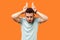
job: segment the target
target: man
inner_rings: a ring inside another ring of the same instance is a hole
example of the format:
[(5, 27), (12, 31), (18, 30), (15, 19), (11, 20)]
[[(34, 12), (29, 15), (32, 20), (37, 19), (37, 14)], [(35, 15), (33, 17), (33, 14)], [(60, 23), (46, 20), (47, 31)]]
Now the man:
[[(48, 19), (49, 18), (45, 15), (37, 11), (33, 3), (32, 4), (32, 8), (28, 8), (28, 3), (26, 3), (26, 4), (23, 9), (23, 10), (12, 15), (13, 20), (20, 24), (21, 24), (22, 28), (21, 26), (22, 36), (21, 40), (37, 40), (37, 35), (38, 27), (38, 23), (43, 23), (47, 21)], [(38, 14), (39, 16), (37, 19), (36, 17), (35, 19), (34, 14)], [(25, 18), (20, 17), (21, 14), (25, 14)]]

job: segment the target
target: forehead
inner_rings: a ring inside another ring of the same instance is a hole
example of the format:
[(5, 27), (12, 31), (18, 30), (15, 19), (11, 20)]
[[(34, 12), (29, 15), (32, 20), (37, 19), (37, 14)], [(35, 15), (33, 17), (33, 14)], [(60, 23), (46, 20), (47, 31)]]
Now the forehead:
[(34, 13), (26, 13), (26, 16), (33, 16)]

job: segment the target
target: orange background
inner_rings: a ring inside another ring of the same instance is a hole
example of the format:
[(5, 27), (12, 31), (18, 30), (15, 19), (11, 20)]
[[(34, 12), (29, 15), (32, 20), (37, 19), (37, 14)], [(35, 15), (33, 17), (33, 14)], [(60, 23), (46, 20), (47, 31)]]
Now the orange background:
[(59, 19), (60, 15), (60, 1), (58, 0), (0, 0), (0, 40), (20, 40), (21, 38), (21, 29), (20, 31), (21, 28), (19, 24), (12, 20), (11, 15), (12, 14), (21, 10), (22, 10), (23, 6), (25, 5), (26, 1), (29, 3), (29, 7), (31, 7), (31, 3), (34, 2), (37, 9), (38, 10), (44, 14), (46, 14), (48, 17), (49, 18), (47, 22), (43, 23), (40, 25), (39, 24), (38, 33), (38, 40), (60, 40), (60, 24), (59, 26), (60, 22), (60, 17)]

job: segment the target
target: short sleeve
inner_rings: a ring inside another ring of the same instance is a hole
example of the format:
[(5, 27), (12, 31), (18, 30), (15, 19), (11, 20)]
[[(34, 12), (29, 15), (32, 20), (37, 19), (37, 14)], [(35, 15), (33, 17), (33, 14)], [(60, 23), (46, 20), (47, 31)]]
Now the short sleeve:
[(25, 20), (25, 18), (21, 18), (20, 20), (20, 24), (22, 24)]
[(21, 18), (19, 23), (22, 24), (23, 20), (23, 18)]
[(41, 21), (40, 18), (36, 18), (36, 22), (40, 23), (39, 22)]

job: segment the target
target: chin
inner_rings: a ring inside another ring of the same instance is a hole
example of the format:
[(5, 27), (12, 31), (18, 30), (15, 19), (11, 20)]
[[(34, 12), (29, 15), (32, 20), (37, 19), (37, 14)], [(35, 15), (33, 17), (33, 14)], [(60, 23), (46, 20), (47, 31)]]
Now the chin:
[(31, 21), (28, 23), (33, 23)]

